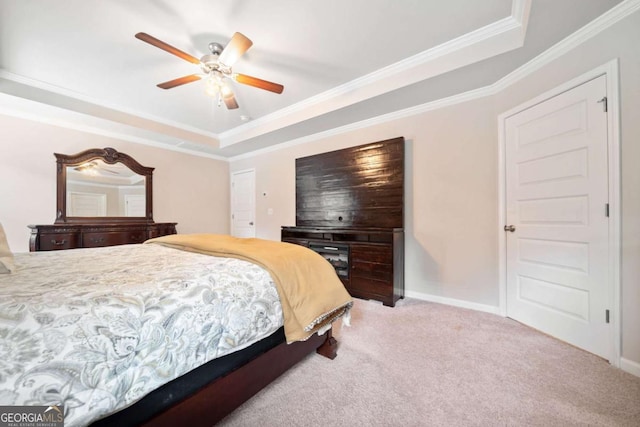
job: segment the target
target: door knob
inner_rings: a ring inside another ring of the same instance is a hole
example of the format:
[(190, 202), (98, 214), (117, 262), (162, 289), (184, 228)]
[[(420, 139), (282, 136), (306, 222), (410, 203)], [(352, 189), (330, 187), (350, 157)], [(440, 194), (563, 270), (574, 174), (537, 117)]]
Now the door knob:
[(505, 225), (504, 227), (504, 231), (515, 232), (516, 229), (514, 225)]
[(249, 222), (249, 225), (253, 226), (255, 224), (253, 222)]

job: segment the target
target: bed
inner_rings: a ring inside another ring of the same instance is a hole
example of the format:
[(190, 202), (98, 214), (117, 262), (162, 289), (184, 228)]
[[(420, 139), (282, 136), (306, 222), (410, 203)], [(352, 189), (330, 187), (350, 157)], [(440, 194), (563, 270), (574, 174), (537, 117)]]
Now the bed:
[(331, 323), (348, 313), (352, 302), (330, 264), (309, 249), (285, 243), (216, 235), (174, 235), (153, 239), (145, 244), (22, 254), (0, 254), (0, 261), (9, 274), (0, 274), (0, 405), (64, 405), (66, 426), (94, 425), (212, 425), (315, 349), (329, 358), (335, 357), (335, 341), (331, 336)]

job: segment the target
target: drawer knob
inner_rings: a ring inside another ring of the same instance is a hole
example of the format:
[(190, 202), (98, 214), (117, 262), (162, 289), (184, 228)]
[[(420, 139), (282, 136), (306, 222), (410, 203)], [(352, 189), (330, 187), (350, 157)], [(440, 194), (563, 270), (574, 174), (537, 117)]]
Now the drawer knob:
[(62, 246), (66, 244), (66, 239), (63, 239), (63, 240), (59, 242), (54, 239), (52, 239), (51, 242), (52, 245), (57, 246)]

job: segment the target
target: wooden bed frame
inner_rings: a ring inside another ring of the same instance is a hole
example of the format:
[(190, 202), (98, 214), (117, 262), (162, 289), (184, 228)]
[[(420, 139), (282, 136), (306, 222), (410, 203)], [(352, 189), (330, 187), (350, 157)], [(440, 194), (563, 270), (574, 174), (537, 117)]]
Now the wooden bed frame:
[(210, 426), (218, 422), (290, 368), (314, 351), (330, 359), (334, 359), (337, 354), (337, 342), (332, 336), (332, 329), (320, 336), (315, 334), (306, 341), (289, 344), (283, 343), (262, 354), (236, 370), (210, 383), (193, 395), (180, 402), (143, 424), (146, 427), (173, 427), (178, 425), (197, 426)]

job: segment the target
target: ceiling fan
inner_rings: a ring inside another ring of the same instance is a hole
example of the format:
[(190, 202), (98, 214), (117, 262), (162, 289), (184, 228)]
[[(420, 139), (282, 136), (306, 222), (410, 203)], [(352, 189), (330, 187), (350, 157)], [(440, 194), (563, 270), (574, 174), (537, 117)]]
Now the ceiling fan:
[(240, 83), (280, 94), (285, 89), (283, 85), (246, 75), (232, 72), (232, 67), (235, 63), (252, 45), (252, 41), (237, 31), (232, 37), (229, 44), (225, 47), (218, 43), (210, 43), (208, 47), (211, 53), (206, 55), (199, 59), (141, 31), (135, 35), (136, 38), (152, 45), (200, 67), (201, 73), (192, 74), (158, 84), (157, 86), (163, 89), (169, 89), (205, 78), (205, 89), (208, 94), (217, 98), (219, 106), (223, 101), (228, 109), (235, 109), (239, 107), (234, 94), (227, 81), (229, 79), (234, 80)]
[(89, 162), (81, 164), (73, 168), (75, 171), (89, 173), (87, 174), (96, 175), (100, 172), (106, 172), (115, 175), (120, 175), (120, 172), (106, 168), (94, 161)]

